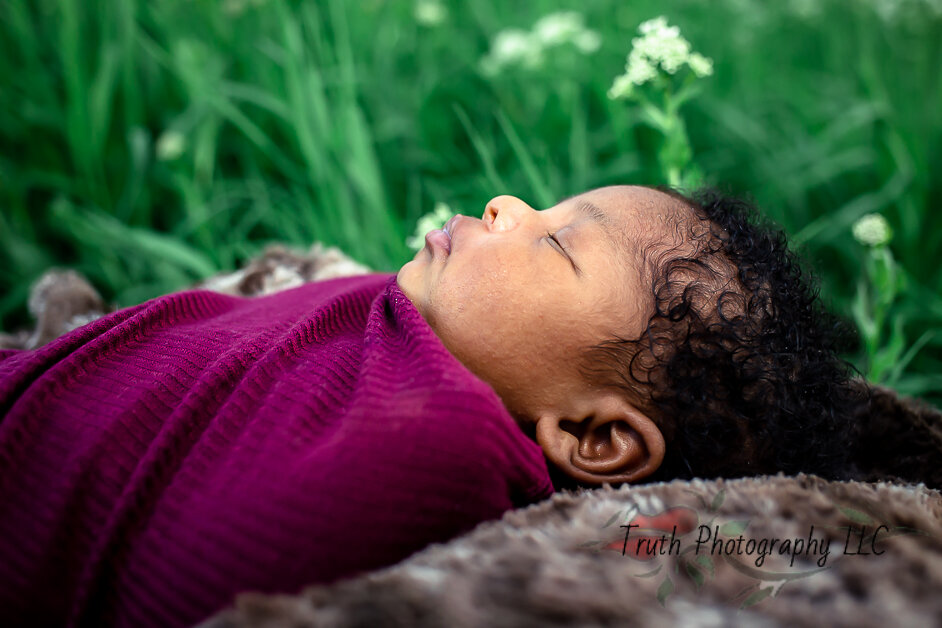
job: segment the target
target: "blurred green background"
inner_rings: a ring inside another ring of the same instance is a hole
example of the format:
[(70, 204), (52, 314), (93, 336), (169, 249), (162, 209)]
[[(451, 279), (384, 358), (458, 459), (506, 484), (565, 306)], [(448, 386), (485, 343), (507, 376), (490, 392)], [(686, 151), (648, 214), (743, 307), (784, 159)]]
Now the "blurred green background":
[[(695, 165), (706, 181), (750, 197), (790, 234), (822, 279), (822, 293), (838, 312), (864, 326), (860, 303), (884, 300), (871, 341), (850, 359), (874, 379), (941, 404), (942, 381), (942, 188), (938, 176), (942, 162), (942, 0), (671, 0), (549, 2), (366, 0), (291, 2), (284, 0), (5, 0), (0, 8), (0, 328), (8, 331), (30, 323), (25, 304), (30, 284), (51, 266), (71, 266), (86, 275), (108, 300), (124, 307), (178, 289), (216, 272), (233, 270), (272, 240), (305, 247), (316, 240), (338, 247), (372, 268), (393, 271), (413, 255), (404, 243), (418, 219), (439, 203), (478, 217), (490, 197), (510, 192), (540, 208), (592, 187), (617, 183), (664, 184), (656, 156), (659, 138), (630, 103), (606, 97), (642, 22), (662, 14), (714, 65), (699, 94), (682, 108)], [(577, 11), (601, 44), (593, 51), (556, 45), (534, 63), (487, 65), (496, 35), (507, 28), (532, 29), (537, 20), (557, 11)], [(894, 232), (888, 248), (896, 279), (874, 272), (870, 249), (853, 239), (851, 225), (873, 211), (886, 217)]]

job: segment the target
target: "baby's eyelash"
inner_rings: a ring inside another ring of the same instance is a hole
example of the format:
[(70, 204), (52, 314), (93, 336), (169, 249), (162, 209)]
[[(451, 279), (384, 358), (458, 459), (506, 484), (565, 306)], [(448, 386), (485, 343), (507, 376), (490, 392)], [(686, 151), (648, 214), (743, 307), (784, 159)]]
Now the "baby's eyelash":
[(555, 233), (547, 232), (547, 237), (554, 242), (556, 246), (562, 254), (569, 262), (572, 266), (573, 270), (578, 274), (581, 275), (581, 270), (576, 264), (568, 250), (564, 247), (556, 237)]
[(547, 236), (556, 243), (557, 246), (565, 252), (566, 250), (560, 242), (556, 237), (554, 233), (547, 232)]

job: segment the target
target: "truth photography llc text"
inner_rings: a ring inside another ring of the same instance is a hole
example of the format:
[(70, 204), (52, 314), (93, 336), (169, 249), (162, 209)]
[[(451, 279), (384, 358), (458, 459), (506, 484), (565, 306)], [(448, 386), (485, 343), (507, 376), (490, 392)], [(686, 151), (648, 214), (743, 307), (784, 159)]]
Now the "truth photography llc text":
[[(721, 538), (719, 524), (712, 529), (706, 525), (700, 525), (695, 543), (695, 554), (700, 554), (736, 556), (755, 556), (754, 563), (757, 568), (764, 564), (766, 557), (776, 553), (782, 556), (790, 556), (789, 566), (793, 566), (795, 559), (801, 555), (810, 558), (817, 557), (816, 564), (824, 568), (831, 551), (831, 540), (823, 535), (819, 539), (814, 536), (814, 525), (810, 526), (807, 538), (746, 538), (741, 534), (737, 537)], [(639, 523), (619, 526), (627, 529), (622, 551), (624, 555), (633, 541), (634, 556), (677, 555), (681, 553), (681, 540), (677, 538), (677, 526), (673, 527), (670, 538), (663, 534), (659, 537), (646, 536), (630, 538), (632, 529), (639, 528)], [(881, 525), (870, 531), (867, 526), (848, 526), (841, 553), (845, 555), (880, 555), (886, 551), (877, 549), (879, 534), (889, 532), (889, 526)]]

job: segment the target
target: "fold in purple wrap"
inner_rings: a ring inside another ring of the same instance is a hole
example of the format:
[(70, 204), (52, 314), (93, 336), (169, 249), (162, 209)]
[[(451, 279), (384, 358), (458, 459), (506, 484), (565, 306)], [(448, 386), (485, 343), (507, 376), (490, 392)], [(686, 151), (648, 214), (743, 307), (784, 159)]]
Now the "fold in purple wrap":
[(173, 293), (98, 319), (34, 351), (0, 351), (0, 626), (72, 625), (175, 626), (195, 623), (230, 603), (235, 593), (245, 590), (296, 592), (307, 584), (324, 583), (397, 562), (433, 542), (444, 541), (514, 508), (545, 498), (553, 492), (542, 451), (516, 424), (491, 388), (454, 359), (389, 274), (328, 280), (253, 299), (200, 291)]

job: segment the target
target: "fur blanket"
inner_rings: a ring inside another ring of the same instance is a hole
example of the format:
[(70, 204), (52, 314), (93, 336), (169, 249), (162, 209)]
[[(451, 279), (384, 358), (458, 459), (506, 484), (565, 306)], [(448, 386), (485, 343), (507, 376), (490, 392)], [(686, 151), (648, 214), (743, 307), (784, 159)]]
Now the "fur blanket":
[[(205, 289), (238, 296), (258, 296), (292, 288), (306, 282), (369, 273), (370, 269), (354, 261), (334, 247), (326, 247), (316, 242), (308, 251), (304, 252), (277, 245), (268, 246), (259, 257), (251, 260), (243, 269), (230, 273), (223, 273), (192, 285), (190, 289)], [(47, 271), (31, 288), (27, 308), (37, 322), (33, 330), (21, 330), (11, 334), (0, 333), (0, 349), (34, 349), (44, 345), (57, 337), (119, 308), (117, 304), (106, 304), (96, 289), (79, 273), (66, 269), (54, 269)]]
[[(942, 413), (915, 400), (901, 398), (888, 389), (869, 387), (869, 401), (858, 410), (870, 436), (861, 445), (862, 464), (856, 476), (869, 482), (829, 482), (812, 476), (747, 478), (738, 480), (691, 481), (560, 492), (545, 502), (507, 513), (501, 520), (482, 524), (463, 537), (428, 547), (398, 565), (327, 586), (313, 586), (296, 595), (240, 594), (231, 607), (201, 624), (206, 628), (254, 626), (544, 626), (775, 625), (932, 625), (942, 613), (942, 495), (930, 487), (900, 483), (898, 478), (918, 478), (933, 487), (942, 486)], [(239, 272), (220, 275), (191, 286), (245, 297), (266, 294), (315, 280), (369, 272), (339, 251), (316, 244), (306, 252), (273, 245)], [(33, 349), (118, 307), (104, 303), (97, 291), (76, 272), (51, 270), (31, 290), (29, 307), (36, 320), (36, 329), (0, 335), (0, 348)]]
[[(687, 481), (559, 493), (544, 502), (505, 514), (501, 521), (484, 523), (459, 539), (429, 547), (395, 566), (329, 586), (313, 586), (296, 595), (240, 594), (233, 607), (200, 624), (200, 628), (423, 626), (724, 626), (729, 625), (930, 626), (942, 615), (942, 495), (923, 486), (898, 486), (884, 483), (828, 482), (812, 476), (784, 477), (779, 476), (728, 481)], [(666, 539), (651, 558), (646, 543), (638, 553), (633, 536), (625, 544), (625, 523), (632, 521), (657, 530)], [(695, 543), (717, 529), (724, 547)], [(779, 539), (762, 562), (758, 548)], [(734, 547), (728, 543), (741, 537), (757, 541)], [(779, 554), (784, 540), (790, 540), (788, 553)], [(818, 542), (809, 552), (808, 538)]]

